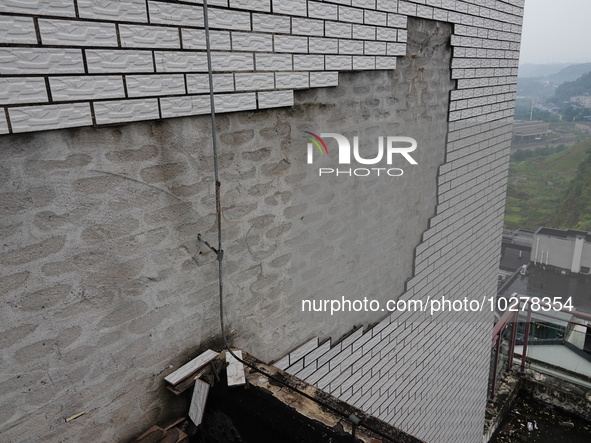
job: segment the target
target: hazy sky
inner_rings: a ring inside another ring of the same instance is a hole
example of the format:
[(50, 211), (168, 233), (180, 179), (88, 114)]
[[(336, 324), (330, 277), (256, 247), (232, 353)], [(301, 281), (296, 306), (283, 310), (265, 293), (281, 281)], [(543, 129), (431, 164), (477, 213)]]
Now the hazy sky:
[(591, 62), (591, 0), (525, 0), (525, 8), (520, 63), (556, 63)]

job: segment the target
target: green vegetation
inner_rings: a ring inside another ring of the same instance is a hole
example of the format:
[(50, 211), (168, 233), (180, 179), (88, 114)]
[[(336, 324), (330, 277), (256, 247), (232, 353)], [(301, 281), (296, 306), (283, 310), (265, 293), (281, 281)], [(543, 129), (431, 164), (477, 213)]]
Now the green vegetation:
[(579, 164), (576, 175), (569, 185), (564, 197), (555, 214), (553, 221), (553, 225), (560, 228), (572, 228), (587, 231), (591, 231), (591, 146), (586, 150), (587, 158)]
[(560, 119), (560, 115), (541, 110), (536, 108), (532, 109), (532, 103), (531, 99), (527, 98), (527, 99), (518, 98), (516, 101), (514, 119), (517, 120), (530, 120), (530, 116), (532, 117), (531, 120), (539, 120), (549, 122), (558, 122)]
[(511, 161), (519, 162), (524, 160), (528, 158), (537, 157), (546, 157), (551, 155), (555, 153), (561, 152), (567, 148), (563, 144), (553, 148), (547, 146), (529, 150), (523, 149), (518, 150), (511, 155)]
[[(591, 147), (591, 137), (573, 146), (566, 148), (541, 148), (531, 150), (532, 154), (515, 152), (512, 156), (509, 173), (505, 220), (505, 225), (509, 228), (523, 228), (536, 229), (542, 226), (550, 226), (560, 228), (573, 228), (586, 220), (590, 221), (591, 211), (591, 162), (587, 154)], [(557, 215), (561, 212), (565, 215), (576, 214), (567, 220), (560, 220)], [(581, 171), (579, 166), (587, 165), (587, 169)], [(578, 188), (575, 184), (568, 195), (572, 183), (579, 183)], [(522, 156), (523, 160), (516, 160)], [(575, 221), (572, 217), (578, 217)]]
[[(517, 87), (517, 92), (518, 96), (533, 97), (537, 99), (538, 101), (547, 99), (553, 96), (556, 88), (556, 85), (538, 78), (518, 78)], [(528, 101), (527, 99), (529, 106), (529, 98)]]
[(568, 101), (571, 97), (575, 96), (579, 96), (591, 93), (591, 72), (587, 72), (589, 73), (584, 74), (575, 81), (567, 82), (560, 85), (556, 88), (552, 101), (558, 104)]
[(583, 75), (575, 81), (567, 82), (562, 84), (557, 87), (554, 96), (549, 100), (551, 101), (560, 107), (560, 112), (564, 121), (580, 121), (584, 120), (584, 117), (591, 114), (591, 109), (579, 105), (574, 103), (569, 103), (570, 97), (590, 95), (591, 91), (591, 72), (590, 72)]
[[(509, 172), (505, 221), (506, 227), (536, 229), (542, 226), (551, 226), (557, 228), (570, 228), (591, 231), (591, 139), (587, 133), (577, 129), (574, 122), (583, 120), (585, 116), (591, 115), (591, 109), (569, 101), (572, 97), (591, 95), (591, 63), (563, 67), (559, 65), (523, 66), (518, 81), (515, 120), (541, 120), (549, 122), (552, 133), (543, 140), (523, 140), (514, 143)], [(573, 145), (567, 148), (563, 145)]]

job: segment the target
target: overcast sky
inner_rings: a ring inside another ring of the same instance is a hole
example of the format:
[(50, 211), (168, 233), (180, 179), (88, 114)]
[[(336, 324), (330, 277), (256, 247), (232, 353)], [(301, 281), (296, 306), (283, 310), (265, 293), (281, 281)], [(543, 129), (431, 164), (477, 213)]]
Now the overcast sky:
[(526, 0), (521, 51), (520, 63), (576, 63), (591, 62), (591, 0)]

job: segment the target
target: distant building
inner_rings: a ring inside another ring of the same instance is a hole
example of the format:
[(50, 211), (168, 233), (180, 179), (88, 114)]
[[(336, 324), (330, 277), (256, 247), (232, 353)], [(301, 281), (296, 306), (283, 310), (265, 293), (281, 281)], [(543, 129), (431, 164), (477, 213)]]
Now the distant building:
[(548, 133), (549, 123), (541, 121), (514, 121), (513, 126), (513, 139), (516, 141), (520, 141), (530, 139), (535, 139), (545, 137)]
[[(591, 125), (588, 123), (576, 123), (575, 125), (575, 129), (583, 132), (590, 133), (591, 133)], [(587, 119), (591, 120), (591, 116), (586, 116), (583, 118)]]
[(591, 96), (587, 95), (583, 95), (581, 96), (574, 96), (570, 98), (570, 103), (575, 103), (584, 108), (591, 108)]
[(589, 274), (591, 267), (591, 233), (583, 231), (571, 230), (562, 230), (542, 227), (538, 229), (534, 234), (533, 240), (531, 261), (535, 264), (541, 264), (576, 273)]

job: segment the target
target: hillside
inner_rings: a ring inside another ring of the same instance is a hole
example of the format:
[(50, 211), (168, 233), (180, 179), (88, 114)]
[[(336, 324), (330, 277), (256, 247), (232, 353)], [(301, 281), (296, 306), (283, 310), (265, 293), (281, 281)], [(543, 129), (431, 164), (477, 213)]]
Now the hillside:
[(547, 81), (545, 82), (538, 78), (518, 78), (517, 87), (517, 95), (520, 97), (533, 97), (539, 100), (544, 100), (553, 96), (557, 86)]
[(569, 185), (564, 198), (559, 206), (553, 219), (553, 226), (560, 228), (572, 228), (587, 231), (591, 231), (591, 144), (588, 143), (589, 146), (586, 151), (587, 156), (585, 160), (579, 164), (576, 175)]
[[(583, 63), (585, 64), (567, 65), (537, 65), (527, 64), (519, 66), (519, 74), (517, 86), (517, 95), (521, 97), (531, 97), (539, 101), (545, 101), (553, 97), (558, 87), (576, 81), (586, 74), (591, 73), (591, 63)], [(569, 100), (569, 96), (564, 100)]]
[(561, 84), (567, 82), (575, 81), (583, 75), (587, 73), (591, 72), (591, 63), (585, 63), (583, 64), (571, 65), (554, 74), (546, 76), (546, 80), (548, 80), (556, 84)]
[[(514, 155), (511, 161), (509, 173), (505, 219), (505, 225), (509, 228), (523, 228), (536, 229), (541, 226), (553, 226), (557, 221), (556, 216), (557, 209), (563, 201), (571, 183), (577, 176), (579, 165), (585, 162), (587, 155), (586, 151), (591, 147), (591, 138), (590, 138), (551, 155), (539, 155), (520, 161), (515, 161)], [(569, 208), (577, 206), (577, 202), (573, 199)], [(587, 184), (587, 189), (591, 189), (591, 184)], [(576, 214), (585, 213), (583, 209)], [(545, 151), (537, 151), (538, 155)], [(571, 194), (576, 195), (575, 190)]]
[(552, 101), (556, 103), (561, 103), (569, 100), (571, 97), (583, 95), (591, 93), (591, 72), (588, 72), (577, 79), (573, 81), (566, 82), (557, 87), (554, 94)]
[(526, 79), (536, 79), (542, 81), (548, 81), (556, 84), (560, 84), (569, 81), (574, 81), (582, 75), (588, 72), (591, 72), (591, 63), (582, 63), (580, 64), (524, 64), (519, 66), (518, 76), (519, 80)]
[(568, 63), (554, 64), (537, 64), (528, 63), (519, 65), (518, 78), (536, 78), (543, 77), (555, 74), (568, 67), (573, 65)]

